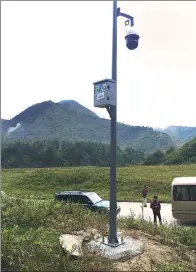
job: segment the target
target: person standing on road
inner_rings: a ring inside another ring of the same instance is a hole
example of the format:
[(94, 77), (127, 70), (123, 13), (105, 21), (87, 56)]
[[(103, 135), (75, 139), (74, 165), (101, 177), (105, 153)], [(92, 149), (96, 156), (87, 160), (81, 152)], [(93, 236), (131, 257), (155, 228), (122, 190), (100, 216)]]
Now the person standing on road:
[(150, 205), (151, 210), (152, 209), (154, 217), (154, 224), (157, 224), (157, 216), (159, 220), (159, 222), (162, 226), (162, 221), (160, 212), (161, 210), (161, 205), (159, 201), (157, 196), (154, 196), (154, 198)]
[(142, 208), (145, 207), (147, 207), (147, 185), (144, 185), (144, 187), (142, 191)]

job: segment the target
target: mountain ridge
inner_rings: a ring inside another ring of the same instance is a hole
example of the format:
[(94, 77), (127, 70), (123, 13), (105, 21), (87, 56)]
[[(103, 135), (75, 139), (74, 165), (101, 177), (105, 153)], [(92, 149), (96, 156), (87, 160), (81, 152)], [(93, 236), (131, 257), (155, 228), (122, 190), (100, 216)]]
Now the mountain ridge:
[[(58, 138), (60, 140), (85, 141), (109, 143), (110, 139), (110, 120), (106, 119), (100, 117), (90, 110), (77, 102), (73, 100), (64, 100), (57, 103), (50, 100), (32, 105), (8, 121), (4, 119), (1, 123), (3, 124), (1, 130), (4, 137), (13, 140), (29, 140), (52, 139)], [(150, 127), (132, 126), (120, 123), (117, 123), (117, 133), (118, 145), (121, 147), (132, 147), (143, 150), (146, 152), (153, 152), (159, 149), (163, 151), (176, 144), (171, 137), (164, 133), (157, 131)]]
[(171, 136), (178, 144), (180, 146), (185, 143), (189, 141), (190, 141), (196, 137), (196, 127), (184, 126), (178, 126), (172, 125), (163, 129), (159, 128), (156, 128), (157, 131), (163, 132)]

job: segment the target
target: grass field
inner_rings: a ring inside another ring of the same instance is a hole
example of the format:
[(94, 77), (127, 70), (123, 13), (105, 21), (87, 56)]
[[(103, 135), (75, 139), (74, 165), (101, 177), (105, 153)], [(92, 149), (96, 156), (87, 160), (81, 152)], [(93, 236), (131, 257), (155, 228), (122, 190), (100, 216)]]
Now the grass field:
[(98, 258), (94, 258), (94, 256), (85, 256), (81, 259), (77, 260), (71, 259), (67, 256), (67, 253), (62, 250), (59, 244), (59, 236), (63, 233), (73, 233), (78, 230), (96, 227), (98, 228), (100, 233), (105, 234), (106, 230), (105, 226), (107, 222), (107, 218), (100, 214), (92, 213), (77, 206), (69, 205), (65, 205), (57, 203), (53, 200), (46, 200), (41, 202), (33, 199), (10, 198), (4, 197), (3, 199), (2, 212), (2, 222), (3, 226), (2, 233), (2, 266), (7, 272), (16, 271), (22, 271), (27, 272), (35, 271), (52, 272), (63, 271), (70, 272), (74, 271), (78, 272), (83, 271), (109, 271), (110, 263)]
[[(93, 254), (89, 254), (84, 243), (83, 248), (84, 254), (82, 258), (70, 258), (66, 251), (62, 250), (59, 244), (59, 238), (60, 234), (70, 233), (73, 234), (77, 231), (91, 229), (97, 229), (101, 235), (108, 235), (108, 217), (102, 214), (94, 213), (75, 205), (65, 205), (61, 203), (57, 203), (53, 200), (48, 200), (38, 201), (34, 199), (11, 198), (3, 196), (2, 201), (2, 224), (3, 226), (1, 235), (2, 247), (2, 261), (1, 265), (4, 271), (10, 272), (14, 271), (29, 272), (33, 271), (42, 272), (64, 272), (88, 272), (131, 271), (155, 271), (159, 272), (164, 271), (196, 271), (196, 259), (195, 250), (196, 228), (190, 228), (165, 226), (154, 228), (152, 223), (132, 217), (118, 221), (118, 227), (136, 239), (142, 239), (145, 243), (145, 252), (131, 263), (129, 259), (127, 264), (124, 261), (116, 262), (105, 259)], [(130, 269), (121, 270), (128, 265)]]
[[(90, 190), (95, 191), (102, 197), (107, 199), (109, 195), (109, 168), (87, 167), (73, 167), (71, 168), (29, 169), (2, 169), (2, 190), (15, 198), (4, 196), (2, 200), (2, 267), (7, 270), (2, 271), (34, 271), (63, 271), (70, 272), (74, 271), (97, 272), (122, 271), (122, 267), (126, 267), (127, 263), (121, 262), (116, 263), (88, 253), (85, 244), (83, 245), (84, 255), (81, 259), (75, 259), (69, 258), (68, 254), (59, 247), (59, 235), (63, 233), (74, 233), (79, 230), (96, 229), (102, 235), (108, 235), (108, 216), (90, 212), (75, 205), (65, 205), (54, 202), (54, 192), (62, 190)], [(132, 217), (118, 221), (118, 229), (125, 231), (137, 239), (144, 239), (146, 250), (138, 260), (129, 263), (130, 269), (126, 271), (144, 271), (144, 267), (150, 271), (160, 272), (165, 271), (196, 271), (196, 259), (195, 250), (196, 228), (192, 228), (165, 226), (154, 228), (153, 223)], [(185, 165), (181, 166), (139, 166), (119, 168), (117, 174), (117, 200), (140, 201), (143, 184), (149, 184), (149, 199), (157, 193), (162, 201), (170, 201), (170, 184), (174, 177), (181, 176), (194, 176), (196, 172), (196, 165)], [(41, 202), (36, 199), (46, 199)]]
[[(2, 190), (6, 193), (26, 197), (34, 197), (37, 199), (43, 199), (54, 198), (54, 193), (58, 191), (67, 190), (88, 190), (97, 192), (102, 198), (107, 199), (109, 198), (109, 168), (99, 167), (73, 167), (69, 168), (22, 169), (2, 169)], [(141, 191), (144, 184), (148, 184), (149, 190), (148, 199), (151, 199), (156, 193), (162, 202), (170, 202), (170, 184), (174, 177), (183, 176), (196, 176), (196, 164), (190, 165), (164, 166), (133, 166), (118, 168), (117, 173), (117, 201), (141, 201)]]

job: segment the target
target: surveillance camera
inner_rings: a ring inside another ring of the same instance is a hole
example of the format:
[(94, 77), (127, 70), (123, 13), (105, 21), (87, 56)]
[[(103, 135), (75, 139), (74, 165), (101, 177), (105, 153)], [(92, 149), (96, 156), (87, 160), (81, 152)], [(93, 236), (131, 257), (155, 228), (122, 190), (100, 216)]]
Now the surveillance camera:
[(138, 46), (138, 41), (140, 37), (136, 31), (132, 28), (130, 28), (126, 33), (125, 37), (126, 43), (126, 45), (129, 50), (133, 50), (137, 48)]

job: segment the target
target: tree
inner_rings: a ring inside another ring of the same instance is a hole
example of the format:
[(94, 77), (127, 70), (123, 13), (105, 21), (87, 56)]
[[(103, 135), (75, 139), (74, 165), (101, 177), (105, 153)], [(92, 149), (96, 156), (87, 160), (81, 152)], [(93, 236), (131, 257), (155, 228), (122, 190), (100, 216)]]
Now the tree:
[(156, 165), (160, 164), (164, 162), (164, 157), (165, 157), (164, 153), (159, 150), (159, 151), (154, 152), (153, 154), (148, 157), (147, 158), (144, 162), (145, 165)]

